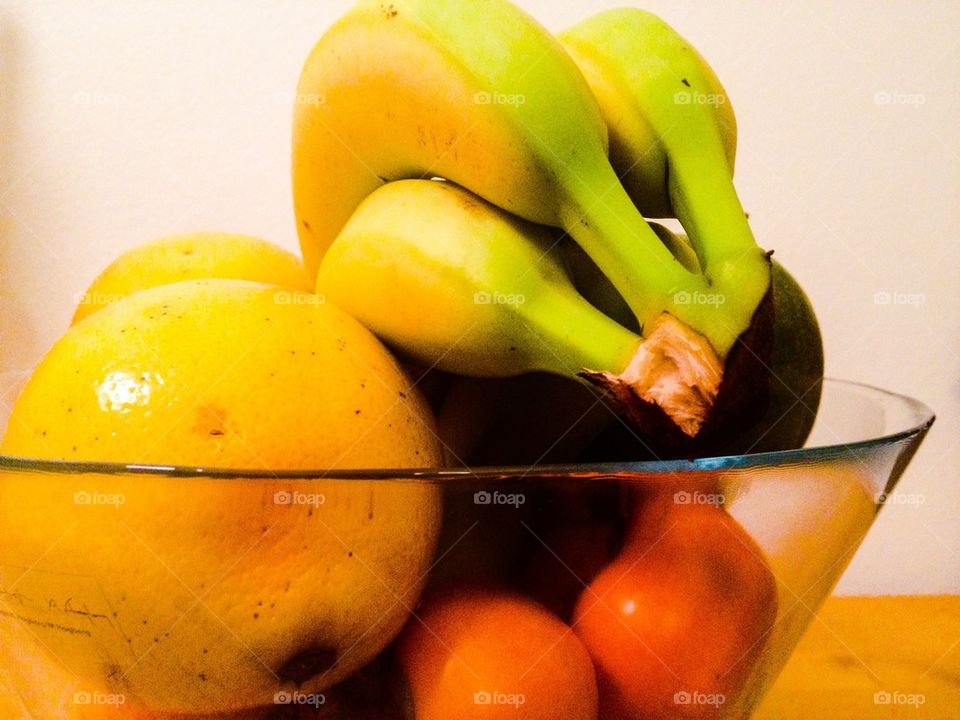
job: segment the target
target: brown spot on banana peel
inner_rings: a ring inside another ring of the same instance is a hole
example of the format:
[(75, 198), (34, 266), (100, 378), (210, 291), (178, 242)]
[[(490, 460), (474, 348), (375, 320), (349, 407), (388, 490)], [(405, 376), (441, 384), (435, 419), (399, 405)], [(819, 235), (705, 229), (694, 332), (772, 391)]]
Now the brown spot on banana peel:
[[(697, 405), (709, 397), (703, 387), (689, 392), (679, 414), (681, 419), (686, 418), (683, 426), (675, 420), (676, 410), (668, 410), (656, 402), (649, 391), (643, 397), (634, 392), (617, 376), (585, 370), (580, 375), (607, 391), (628, 421), (660, 458), (685, 457), (746, 452), (749, 448), (741, 447), (738, 438), (742, 429), (762, 415), (769, 400), (770, 367), (773, 351), (774, 303), (771, 287), (758, 306), (747, 330), (739, 337), (727, 356), (712, 405), (707, 407), (705, 413), (696, 412)], [(666, 382), (676, 381), (669, 372), (662, 378)], [(688, 334), (699, 335), (689, 328), (685, 328)], [(716, 358), (712, 348), (707, 344), (711, 354)], [(666, 397), (661, 389), (659, 397)], [(687, 432), (696, 427), (695, 433)]]

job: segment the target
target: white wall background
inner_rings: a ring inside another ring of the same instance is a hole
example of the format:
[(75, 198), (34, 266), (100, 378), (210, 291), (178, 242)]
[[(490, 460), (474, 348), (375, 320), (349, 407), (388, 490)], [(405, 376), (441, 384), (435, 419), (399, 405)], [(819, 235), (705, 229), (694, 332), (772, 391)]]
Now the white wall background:
[[(846, 592), (960, 592), (960, 308), (960, 32), (960, 2), (925, 0), (821, 0), (797, 3), (642, 0), (699, 46), (725, 83), (738, 113), (741, 137), (737, 180), (757, 235), (804, 282), (818, 309), (826, 335), (829, 374), (877, 384), (920, 397), (936, 408), (940, 419), (901, 485), (903, 492), (924, 494), (925, 504), (885, 509), (839, 589)], [(349, 5), (345, 0), (173, 0), (161, 4), (137, 0), (0, 0), (0, 369), (29, 366), (67, 325), (74, 299), (101, 267), (126, 248), (163, 234), (203, 229), (241, 230), (295, 248), (288, 172), (290, 108), (282, 100), (295, 86), (301, 63), (323, 29)], [(619, 0), (520, 0), (551, 29), (559, 29)], [(922, 293), (923, 306), (874, 304), (875, 292)]]

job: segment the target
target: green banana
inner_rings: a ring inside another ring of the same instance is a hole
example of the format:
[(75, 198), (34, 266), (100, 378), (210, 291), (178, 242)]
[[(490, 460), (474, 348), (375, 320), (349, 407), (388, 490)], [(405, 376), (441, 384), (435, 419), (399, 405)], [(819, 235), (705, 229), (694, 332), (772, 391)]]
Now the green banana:
[[(736, 122), (726, 94), (712, 69), (700, 54), (668, 24), (650, 12), (625, 7), (601, 13), (558, 35), (561, 41), (582, 70), (600, 102), (601, 110), (611, 131), (611, 159), (618, 173), (625, 176), (628, 190), (639, 207), (662, 206), (665, 188), (671, 216), (679, 218), (707, 275), (713, 279), (729, 276), (738, 278), (737, 296), (752, 307), (758, 306), (769, 287), (769, 270), (754, 262), (743, 263), (741, 256), (755, 254), (757, 245), (732, 180), (736, 141)], [(654, 138), (659, 149), (651, 160), (646, 149)], [(640, 167), (650, 176), (630, 181)]]
[[(536, 371), (586, 379), (606, 387), (614, 384), (631, 396), (621, 402), (664, 403), (663, 392), (671, 390), (656, 385), (657, 375), (646, 368), (658, 360), (658, 334), (674, 333), (677, 322), (667, 314), (658, 319), (647, 339), (641, 338), (593, 307), (576, 291), (565, 272), (551, 231), (514, 217), (452, 183), (411, 179), (383, 185), (363, 202), (325, 256), (318, 274), (317, 291), (413, 358), (446, 371), (478, 377), (508, 377)], [(703, 408), (667, 396), (675, 425), (691, 435)], [(690, 387), (700, 382), (689, 375), (706, 375), (714, 369), (696, 353), (691, 353), (670, 369)], [(707, 383), (719, 383), (718, 378), (707, 378)]]
[[(581, 294), (604, 313), (631, 331), (640, 333), (640, 329), (629, 307), (616, 289), (578, 245), (569, 238), (558, 234), (556, 238), (567, 274)], [(650, 226), (678, 261), (692, 272), (699, 272), (699, 261), (692, 247), (685, 236), (675, 234), (660, 223), (650, 222)]]
[[(621, 293), (642, 326), (652, 356), (656, 348), (663, 362), (651, 369), (651, 384), (662, 385), (661, 408), (672, 417), (668, 397), (684, 394), (681, 403), (702, 408), (684, 432), (695, 432), (709, 414), (719, 386), (724, 359), (750, 324), (769, 283), (769, 266), (757, 245), (746, 247), (735, 237), (715, 236), (709, 245), (704, 273), (692, 273), (680, 264), (650, 229), (607, 160), (607, 131), (595, 99), (573, 60), (545, 29), (506, 0), (363, 0), (323, 36), (306, 63), (298, 89), (294, 121), (293, 182), (298, 229), (307, 266), (314, 269), (362, 200), (387, 181), (438, 176), (452, 181), (527, 221), (564, 228), (589, 254)], [(670, 358), (694, 353), (696, 363), (712, 367), (706, 374), (679, 379), (667, 371)], [(652, 338), (665, 312), (678, 321)], [(690, 297), (723, 296), (724, 303), (685, 302)]]

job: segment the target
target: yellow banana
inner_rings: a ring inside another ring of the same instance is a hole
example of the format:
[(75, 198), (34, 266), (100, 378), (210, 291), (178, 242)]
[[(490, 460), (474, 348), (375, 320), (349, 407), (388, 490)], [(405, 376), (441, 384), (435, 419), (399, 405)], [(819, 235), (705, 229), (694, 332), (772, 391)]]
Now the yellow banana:
[[(736, 292), (726, 295), (722, 281), (713, 283), (716, 299), (757, 308), (770, 287), (770, 264), (763, 261), (732, 181), (733, 163), (736, 147), (736, 122), (727, 96), (715, 74), (700, 54), (666, 22), (649, 12), (629, 7), (602, 12), (558, 36), (581, 68), (598, 98), (607, 124), (612, 128), (611, 159), (618, 172), (627, 177), (627, 187), (639, 207), (667, 205), (686, 229), (705, 274), (716, 281), (727, 276)], [(655, 162), (650, 163), (646, 147), (655, 143)]]
[[(625, 70), (626, 59), (619, 59), (604, 47), (598, 35), (602, 32), (615, 32), (630, 39), (636, 45), (639, 58), (631, 55), (629, 62), (639, 75), (674, 73), (683, 87), (676, 90), (673, 100), (696, 102), (711, 116), (720, 137), (727, 163), (732, 174), (737, 147), (737, 123), (732, 105), (722, 84), (708, 63), (687, 43), (676, 51), (687, 55), (690, 61), (696, 63), (702, 87), (695, 91), (683, 83), (682, 68), (671, 58), (650, 50), (646, 37), (655, 30), (668, 35), (673, 32), (657, 17), (639, 8), (609, 11), (557, 37), (581, 70), (594, 93), (609, 131), (610, 159), (623, 184), (644, 215), (657, 218), (675, 217), (669, 194), (667, 178), (669, 134), (674, 130), (669, 124), (658, 126), (646, 117), (644, 96), (637, 96), (638, 86)], [(652, 28), (646, 32), (637, 29), (636, 23)], [(586, 28), (591, 21), (600, 27), (593, 30)]]
[[(677, 321), (663, 314), (644, 340), (598, 310), (577, 293), (566, 274), (552, 234), (547, 229), (522, 221), (449, 182), (411, 180), (394, 182), (377, 190), (361, 204), (324, 258), (318, 274), (318, 292), (348, 312), (381, 337), (418, 360), (449, 372), (479, 377), (507, 377), (537, 370), (570, 377), (580, 376), (612, 390), (629, 414), (631, 407), (653, 405), (669, 409), (671, 420), (688, 435), (695, 435), (705, 411), (700, 397), (687, 391), (691, 387), (719, 384), (719, 378), (707, 376), (716, 370), (695, 351), (663, 363), (661, 337), (677, 338)], [(681, 381), (661, 383), (662, 367)]]
[[(769, 269), (759, 248), (730, 247), (722, 240), (710, 248), (710, 259), (720, 256), (729, 261), (710, 265), (706, 274), (687, 271), (654, 235), (622, 185), (608, 160), (606, 130), (597, 103), (577, 66), (553, 36), (506, 0), (363, 0), (324, 35), (308, 58), (298, 87), (293, 140), (293, 181), (298, 229), (308, 269), (313, 269), (361, 201), (383, 183), (399, 179), (441, 177), (454, 181), (497, 206), (530, 221), (564, 228), (586, 251), (623, 296), (647, 335), (666, 311), (678, 320), (679, 337), (665, 354), (697, 352), (716, 370), (710, 375), (720, 378), (722, 361), (751, 321), (765, 287)], [(689, 297), (723, 296), (724, 304), (689, 302)], [(710, 401), (718, 389), (697, 387), (690, 390)]]

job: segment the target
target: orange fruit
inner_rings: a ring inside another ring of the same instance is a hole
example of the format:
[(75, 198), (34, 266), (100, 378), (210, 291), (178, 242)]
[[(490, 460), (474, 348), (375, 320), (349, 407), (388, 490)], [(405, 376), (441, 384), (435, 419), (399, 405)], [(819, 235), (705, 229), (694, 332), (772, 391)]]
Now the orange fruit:
[(476, 590), (462, 591), (429, 601), (408, 625), (399, 642), (397, 654), (411, 693), (416, 720), (456, 720), (524, 718), (528, 720), (597, 720), (597, 693), (594, 671), (587, 651), (568, 626), (533, 601), (505, 592)]
[(671, 494), (647, 501), (660, 504), (655, 511), (638, 513), (637, 518), (657, 518), (656, 526), (633, 527), (624, 552), (601, 572), (580, 597), (574, 613), (574, 629), (586, 645), (596, 665), (603, 718), (717, 718), (735, 701), (763, 649), (777, 614), (777, 586), (758, 546), (726, 511), (713, 505), (672, 505)]
[[(279, 691), (321, 692), (373, 659), (401, 628), (420, 591), (435, 545), (440, 519), (439, 488), (423, 483), (336, 479), (336, 469), (437, 466), (442, 458), (428, 409), (390, 354), (371, 333), (331, 304), (283, 304), (277, 287), (244, 281), (210, 280), (172, 284), (140, 292), (104, 309), (70, 329), (41, 362), (15, 404), (0, 451), (9, 455), (68, 460), (241, 468), (265, 471), (259, 480), (220, 479), (199, 474), (7, 473), (0, 480), (0, 523), (6, 534), (0, 549), (0, 587), (13, 588), (26, 600), (13, 617), (0, 616), (0, 636), (9, 624), (28, 622), (42, 641), (89, 686), (124, 694), (129, 703), (167, 712), (223, 712), (271, 704)], [(312, 480), (274, 477), (275, 470), (330, 469), (330, 476)]]
[(102, 308), (138, 291), (176, 282), (199, 279), (232, 279), (256, 281), (277, 285), (305, 293), (313, 291), (313, 285), (298, 257), (264, 240), (250, 236), (217, 232), (200, 232), (161, 238), (144, 244), (123, 254), (107, 267), (80, 298), (73, 320), (74, 324)]

